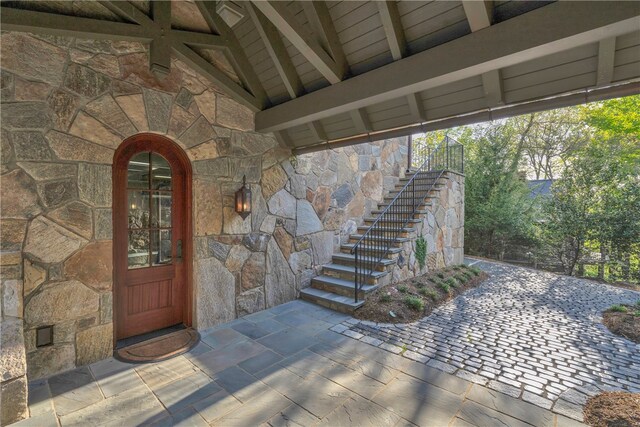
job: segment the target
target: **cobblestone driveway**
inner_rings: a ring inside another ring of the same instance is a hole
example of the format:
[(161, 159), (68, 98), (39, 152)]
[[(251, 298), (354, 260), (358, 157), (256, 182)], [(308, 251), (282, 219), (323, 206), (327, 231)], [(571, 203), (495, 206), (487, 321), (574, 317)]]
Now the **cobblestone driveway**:
[(588, 396), (602, 390), (619, 389), (640, 393), (640, 346), (612, 334), (600, 323), (602, 311), (613, 304), (634, 303), (640, 299), (640, 293), (598, 284), (589, 281), (495, 263), (479, 262), (477, 266), (492, 275), (485, 283), (435, 310), (431, 316), (413, 324), (398, 325), (380, 324), (349, 319), (332, 330), (451, 373), (470, 381), (575, 419), (582, 420), (582, 407)]

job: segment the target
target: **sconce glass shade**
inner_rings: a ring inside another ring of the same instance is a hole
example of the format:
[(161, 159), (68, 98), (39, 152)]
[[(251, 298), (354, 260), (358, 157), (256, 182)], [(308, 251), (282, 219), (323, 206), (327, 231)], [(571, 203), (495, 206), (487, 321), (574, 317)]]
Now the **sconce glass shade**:
[(251, 191), (246, 185), (246, 175), (243, 179), (243, 184), (241, 188), (235, 193), (235, 209), (238, 214), (244, 219), (251, 214)]

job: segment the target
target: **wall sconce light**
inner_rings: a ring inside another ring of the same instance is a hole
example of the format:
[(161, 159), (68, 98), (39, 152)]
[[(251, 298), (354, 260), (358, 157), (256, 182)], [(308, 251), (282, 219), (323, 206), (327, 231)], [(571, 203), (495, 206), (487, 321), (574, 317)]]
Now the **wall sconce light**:
[(238, 214), (244, 219), (251, 214), (251, 191), (246, 185), (246, 176), (243, 176), (243, 184), (241, 188), (235, 192), (235, 209)]

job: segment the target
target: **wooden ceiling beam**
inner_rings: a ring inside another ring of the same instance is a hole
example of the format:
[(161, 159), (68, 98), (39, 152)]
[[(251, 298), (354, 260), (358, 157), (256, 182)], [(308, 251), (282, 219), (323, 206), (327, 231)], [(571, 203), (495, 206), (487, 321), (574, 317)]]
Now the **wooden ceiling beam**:
[(421, 96), (417, 93), (414, 93), (407, 96), (408, 103), (410, 112), (414, 120), (421, 122), (427, 121), (427, 116)]
[(405, 37), (396, 2), (394, 1), (379, 1), (376, 2), (380, 16), (392, 56), (393, 60), (396, 61), (406, 56), (407, 50), (406, 38)]
[(344, 76), (334, 59), (324, 50), (318, 41), (311, 36), (310, 32), (298, 23), (297, 19), (287, 8), (285, 2), (267, 1), (251, 1), (313, 66), (332, 84), (340, 82)]
[[(385, 33), (389, 46), (394, 61), (400, 60), (407, 55), (407, 45), (396, 1), (385, 1), (383, 2), (377, 2), (379, 12)], [(427, 120), (426, 113), (420, 95), (415, 93), (407, 95), (406, 99), (412, 116), (416, 120), (422, 122)]]
[(223, 89), (235, 100), (246, 106), (254, 112), (260, 111), (263, 107), (263, 101), (258, 99), (213, 65), (199, 55), (188, 46), (180, 42), (173, 42), (172, 48), (175, 55), (181, 60), (198, 72), (209, 79), (215, 84)]
[(610, 37), (599, 42), (597, 78), (597, 85), (600, 86), (609, 84), (613, 81), (614, 61), (616, 46), (616, 37)]
[(261, 132), (280, 130), (343, 113), (464, 79), (587, 44), (598, 42), (604, 38), (612, 37), (636, 31), (640, 11), (633, 2), (618, 2), (615, 8), (606, 2), (556, 2), (473, 33), (383, 66), (376, 69), (265, 110), (256, 114), (256, 129)]
[(314, 122), (310, 122), (308, 126), (312, 133), (315, 140), (318, 141), (327, 141), (328, 139), (325, 131), (323, 126), (322, 125), (319, 121), (312, 121)]
[(225, 56), (229, 61), (245, 87), (250, 91), (261, 106), (260, 109), (266, 108), (269, 104), (268, 98), (260, 81), (253, 67), (249, 61), (244, 51), (232, 30), (220, 17), (215, 10), (215, 2), (199, 0), (195, 2), (203, 17), (212, 31), (223, 37), (226, 43)]
[(326, 52), (328, 52), (336, 64), (341, 79), (343, 79), (349, 74), (349, 66), (336, 30), (326, 4), (324, 1), (317, 0), (313, 1), (303, 1), (302, 6), (312, 31), (319, 38), (319, 42)]
[(493, 1), (489, 0), (463, 0), (462, 2), (463, 8), (470, 26), (472, 33), (491, 26), (493, 19)]
[(292, 99), (304, 94), (304, 87), (299, 77), (278, 31), (262, 13), (251, 4), (247, 4), (246, 9), (264, 44), (270, 57), (274, 64), (284, 84), (289, 95)]
[[(493, 1), (489, 0), (463, 0), (463, 7), (472, 32), (479, 31), (492, 25), (493, 17)], [(496, 106), (504, 104), (504, 96), (500, 70), (492, 70), (482, 74), (483, 90), (488, 107)]]
[(172, 46), (170, 34), (171, 32), (171, 2), (155, 1), (151, 3), (151, 10), (153, 22), (157, 25), (157, 29), (159, 33), (151, 42), (149, 54), (150, 66), (151, 71), (158, 77), (163, 77), (169, 74), (171, 66), (171, 56)]
[(357, 109), (350, 111), (350, 115), (355, 127), (358, 132), (365, 133), (369, 133), (373, 131), (372, 126), (365, 109), (361, 108), (362, 109)]
[(0, 6), (0, 20), (3, 31), (14, 31), (68, 37), (87, 38), (101, 40), (118, 40), (148, 43), (152, 40), (154, 35), (145, 27), (141, 25), (70, 16), (57, 14), (19, 9)]

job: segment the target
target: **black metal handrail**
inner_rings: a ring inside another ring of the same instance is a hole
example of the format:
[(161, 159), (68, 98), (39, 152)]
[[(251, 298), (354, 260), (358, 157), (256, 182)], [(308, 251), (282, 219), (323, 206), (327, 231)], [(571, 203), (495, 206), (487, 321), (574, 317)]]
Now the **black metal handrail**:
[[(350, 253), (354, 255), (355, 273), (354, 300), (358, 303), (358, 294), (366, 283), (371, 279), (381, 265), (382, 260), (386, 258), (396, 239), (416, 213), (445, 171), (450, 170), (464, 173), (464, 149), (463, 145), (446, 136), (434, 150), (428, 149), (425, 159), (409, 180), (353, 246)], [(362, 252), (368, 252), (369, 256), (364, 256)], [(381, 225), (387, 223), (386, 227)]]

